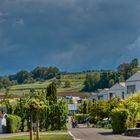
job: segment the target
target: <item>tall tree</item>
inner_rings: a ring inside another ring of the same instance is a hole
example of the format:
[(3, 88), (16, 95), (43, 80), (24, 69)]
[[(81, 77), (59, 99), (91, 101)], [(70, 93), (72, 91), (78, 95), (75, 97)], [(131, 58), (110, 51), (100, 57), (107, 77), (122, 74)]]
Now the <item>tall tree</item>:
[(47, 87), (46, 98), (49, 102), (50, 104), (57, 103), (57, 93), (56, 84), (53, 82)]
[(31, 80), (31, 75), (28, 71), (24, 70), (17, 72), (16, 77), (18, 83), (20, 84), (24, 83), (24, 82), (29, 80), (30, 78)]
[(130, 65), (131, 69), (136, 68), (137, 68), (139, 64), (138, 59), (134, 58), (133, 60), (132, 58), (132, 62), (131, 60)]
[(87, 91), (90, 92), (94, 91), (94, 85), (95, 87), (94, 81), (92, 75), (88, 74), (87, 73), (86, 78), (84, 82), (84, 86), (83, 91)]

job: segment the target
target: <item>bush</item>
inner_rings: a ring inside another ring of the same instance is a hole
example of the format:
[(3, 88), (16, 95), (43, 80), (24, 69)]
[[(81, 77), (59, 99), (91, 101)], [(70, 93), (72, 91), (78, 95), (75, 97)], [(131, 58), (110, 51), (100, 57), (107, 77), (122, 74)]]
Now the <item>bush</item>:
[(98, 121), (95, 125), (94, 127), (99, 128), (108, 128), (108, 129), (112, 128), (111, 123), (109, 120), (104, 121), (103, 119), (102, 121)]
[(85, 123), (87, 118), (89, 117), (89, 114), (75, 114), (75, 118), (78, 124), (79, 123)]
[(112, 125), (113, 133), (116, 134), (120, 134), (126, 131), (127, 127), (128, 112), (126, 109), (116, 108), (114, 110), (113, 108), (111, 115), (112, 121)]
[(20, 123), (21, 119), (19, 116), (13, 115), (8, 115), (7, 120), (7, 132), (10, 133), (14, 133), (18, 131), (20, 127)]

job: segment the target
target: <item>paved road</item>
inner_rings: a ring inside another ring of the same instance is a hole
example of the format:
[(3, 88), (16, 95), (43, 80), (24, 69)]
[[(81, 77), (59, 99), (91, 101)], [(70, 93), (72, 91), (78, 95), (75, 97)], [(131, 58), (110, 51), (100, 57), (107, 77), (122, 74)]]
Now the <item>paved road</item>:
[(86, 128), (82, 127), (84, 128), (70, 128), (69, 130), (74, 136), (77, 140), (140, 140), (140, 137), (131, 137), (120, 135), (113, 135), (111, 132), (111, 130), (106, 129), (90, 128)]

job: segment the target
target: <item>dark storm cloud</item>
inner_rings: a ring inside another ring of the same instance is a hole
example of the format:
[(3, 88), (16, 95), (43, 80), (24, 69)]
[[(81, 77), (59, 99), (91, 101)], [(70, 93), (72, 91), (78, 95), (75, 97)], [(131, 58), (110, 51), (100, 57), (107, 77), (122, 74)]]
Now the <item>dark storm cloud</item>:
[(140, 0), (118, 0), (116, 1), (108, 0), (59, 0), (2, 0), (0, 2), (0, 60), (1, 58), (0, 65), (1, 73), (5, 73), (8, 71), (14, 72), (20, 69), (30, 69), (38, 65), (55, 65), (59, 67), (63, 70), (70, 70), (74, 71), (88, 69), (106, 69), (110, 68), (112, 69), (116, 68), (119, 63), (129, 61), (134, 57), (140, 58), (138, 52), (140, 49), (139, 45), (140, 41)]

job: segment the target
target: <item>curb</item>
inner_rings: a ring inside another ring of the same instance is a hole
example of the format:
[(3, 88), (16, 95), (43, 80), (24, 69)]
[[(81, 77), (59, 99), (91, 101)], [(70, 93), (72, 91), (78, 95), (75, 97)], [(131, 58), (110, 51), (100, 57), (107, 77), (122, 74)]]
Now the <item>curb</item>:
[(70, 131), (68, 131), (69, 135), (73, 137), (74, 140), (77, 140), (74, 136)]

